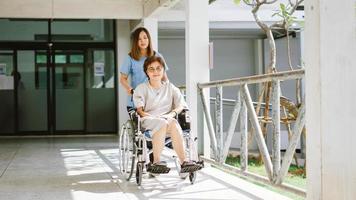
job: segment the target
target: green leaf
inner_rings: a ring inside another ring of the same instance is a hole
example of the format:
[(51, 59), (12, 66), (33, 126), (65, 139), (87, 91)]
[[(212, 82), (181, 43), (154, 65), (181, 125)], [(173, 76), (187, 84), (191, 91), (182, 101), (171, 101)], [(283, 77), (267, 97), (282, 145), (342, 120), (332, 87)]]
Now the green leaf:
[(284, 4), (282, 3), (280, 3), (280, 7), (282, 12), (285, 12), (286, 10), (286, 8)]
[(241, 0), (234, 0), (234, 3), (238, 5), (239, 5)]

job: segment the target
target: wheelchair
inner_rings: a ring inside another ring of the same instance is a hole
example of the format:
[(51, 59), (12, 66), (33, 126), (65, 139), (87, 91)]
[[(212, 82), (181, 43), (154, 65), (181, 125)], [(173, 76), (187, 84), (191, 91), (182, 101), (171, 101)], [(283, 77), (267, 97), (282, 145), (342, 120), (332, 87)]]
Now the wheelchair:
[[(153, 157), (152, 144), (149, 132), (151, 130), (141, 130), (140, 123), (140, 117), (134, 109), (129, 110), (130, 119), (121, 126), (119, 140), (119, 170), (126, 180), (129, 181), (135, 172), (136, 183), (139, 187), (142, 182), (142, 178), (145, 167), (148, 168), (148, 162), (149, 160), (153, 161)], [(183, 139), (186, 151), (185, 154), (189, 160), (196, 160), (194, 162), (197, 167), (190, 171), (186, 171), (182, 173), (178, 170), (178, 175), (182, 179), (189, 177), (190, 183), (194, 184), (197, 175), (197, 171), (204, 167), (203, 161), (199, 161), (195, 147), (195, 143), (198, 137), (192, 138), (190, 127), (190, 121), (188, 113), (188, 109), (185, 109), (177, 115), (176, 119), (180, 125), (183, 131)], [(180, 169), (179, 157), (173, 156), (174, 162), (176, 166), (176, 169)], [(172, 143), (169, 137), (165, 140), (165, 146), (172, 149)], [(161, 172), (165, 174), (169, 172)]]

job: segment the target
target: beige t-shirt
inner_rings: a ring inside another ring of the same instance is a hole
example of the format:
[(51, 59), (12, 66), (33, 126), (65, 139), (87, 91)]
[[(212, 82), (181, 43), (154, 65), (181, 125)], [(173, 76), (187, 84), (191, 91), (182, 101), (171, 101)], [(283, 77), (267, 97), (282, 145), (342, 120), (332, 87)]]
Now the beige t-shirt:
[(144, 111), (154, 116), (158, 117), (162, 115), (167, 114), (177, 107), (182, 106), (187, 107), (185, 100), (179, 89), (169, 82), (162, 82), (161, 88), (155, 89), (151, 87), (148, 81), (137, 86), (135, 90), (133, 96), (133, 100), (136, 108), (143, 107)]

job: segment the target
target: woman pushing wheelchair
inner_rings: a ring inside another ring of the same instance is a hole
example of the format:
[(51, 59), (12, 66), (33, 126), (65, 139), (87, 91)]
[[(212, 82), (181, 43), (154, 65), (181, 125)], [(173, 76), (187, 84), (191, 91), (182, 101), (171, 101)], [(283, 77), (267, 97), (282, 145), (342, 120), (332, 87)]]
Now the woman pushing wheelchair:
[(183, 135), (181, 127), (177, 120), (177, 115), (187, 106), (181, 93), (180, 90), (168, 81), (161, 81), (165, 74), (165, 62), (161, 57), (155, 56), (151, 56), (146, 59), (144, 63), (144, 71), (148, 78), (148, 81), (137, 86), (134, 91), (133, 98), (134, 104), (141, 119), (141, 129), (150, 130), (150, 137), (152, 138), (153, 154), (153, 163), (149, 163), (147, 170), (148, 172), (157, 173), (167, 173), (169, 169), (166, 163), (160, 161), (161, 154), (165, 144), (166, 137), (170, 137), (172, 142), (173, 147), (180, 161), (180, 172), (192, 172), (202, 168), (202, 164), (188, 160), (185, 154)]

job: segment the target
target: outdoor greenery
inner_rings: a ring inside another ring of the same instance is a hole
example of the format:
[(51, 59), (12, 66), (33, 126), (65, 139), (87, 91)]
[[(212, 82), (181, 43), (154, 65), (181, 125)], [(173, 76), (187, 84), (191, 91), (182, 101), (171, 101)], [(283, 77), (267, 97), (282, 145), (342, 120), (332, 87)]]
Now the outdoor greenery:
[[(291, 165), (288, 173), (283, 182), (299, 188), (306, 189), (306, 177), (305, 168), (303, 167), (299, 167), (295, 165)], [(247, 170), (252, 173), (267, 177), (267, 176), (264, 165), (259, 160), (255, 158), (249, 158), (248, 163), (248, 168)], [(233, 156), (229, 155), (226, 160), (226, 164), (239, 168), (241, 167), (240, 164), (240, 156)], [(290, 197), (290, 198), (297, 199), (302, 199), (304, 198), (299, 196), (280, 190), (282, 189), (273, 188), (272, 186), (268, 186), (264, 185), (264, 187)]]
[[(304, 167), (299, 167), (295, 165), (291, 165), (287, 176), (284, 182), (300, 188), (306, 189), (306, 178), (305, 171)], [(255, 158), (250, 158), (248, 162), (248, 171), (260, 175), (267, 177), (263, 163), (261, 163)], [(240, 168), (240, 157), (238, 156), (230, 156), (232, 155), (228, 156), (226, 160), (226, 164), (236, 167)]]

